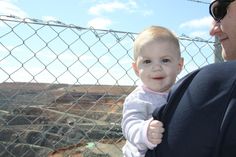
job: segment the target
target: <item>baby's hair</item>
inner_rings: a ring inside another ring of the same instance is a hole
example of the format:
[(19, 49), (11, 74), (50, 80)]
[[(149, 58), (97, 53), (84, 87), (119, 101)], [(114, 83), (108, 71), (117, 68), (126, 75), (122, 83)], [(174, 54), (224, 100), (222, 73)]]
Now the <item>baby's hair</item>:
[(175, 44), (178, 50), (179, 55), (180, 57), (180, 48), (179, 41), (175, 34), (173, 33), (168, 29), (164, 27), (160, 26), (150, 26), (140, 33), (136, 38), (134, 42), (134, 60), (138, 59), (137, 58), (137, 57), (142, 50), (143, 46), (144, 46), (151, 42), (156, 41), (161, 41), (170, 42), (173, 44)]

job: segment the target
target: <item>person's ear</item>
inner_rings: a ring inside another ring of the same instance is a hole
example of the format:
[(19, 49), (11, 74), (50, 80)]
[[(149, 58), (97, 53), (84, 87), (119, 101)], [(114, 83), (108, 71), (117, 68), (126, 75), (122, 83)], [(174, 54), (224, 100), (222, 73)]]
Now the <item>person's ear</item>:
[(184, 59), (182, 57), (179, 59), (178, 68), (178, 74), (181, 72), (184, 64)]
[(132, 64), (132, 67), (136, 75), (139, 76), (139, 71), (136, 63), (134, 61)]

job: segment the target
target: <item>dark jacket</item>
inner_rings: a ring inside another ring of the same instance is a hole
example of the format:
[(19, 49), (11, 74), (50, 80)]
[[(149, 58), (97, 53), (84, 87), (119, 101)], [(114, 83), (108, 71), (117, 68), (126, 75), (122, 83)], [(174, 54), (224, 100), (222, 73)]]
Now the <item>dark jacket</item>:
[(153, 115), (154, 119), (160, 120), (164, 123), (165, 131), (163, 138), (163, 142), (153, 150), (148, 150), (145, 157), (236, 157), (236, 61), (232, 61), (230, 62), (220, 63), (209, 65), (201, 69), (195, 71), (183, 78), (174, 85), (168, 99), (167, 105), (159, 111), (154, 111)]

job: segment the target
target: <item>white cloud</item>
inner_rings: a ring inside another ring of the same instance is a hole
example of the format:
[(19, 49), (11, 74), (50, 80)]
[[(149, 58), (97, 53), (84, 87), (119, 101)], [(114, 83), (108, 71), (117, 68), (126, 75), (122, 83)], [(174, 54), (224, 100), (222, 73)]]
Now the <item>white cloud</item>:
[(128, 3), (129, 5), (135, 8), (139, 7), (138, 6), (136, 1), (138, 0), (129, 0)]
[(210, 16), (204, 17), (202, 17), (204, 18), (192, 20), (181, 24), (180, 27), (181, 28), (207, 28), (205, 27), (209, 28), (211, 24), (212, 18)]
[(88, 27), (92, 27), (98, 29), (107, 29), (111, 24), (112, 23), (111, 20), (105, 18), (99, 17), (97, 18), (95, 18), (89, 21), (88, 23)]
[(12, 15), (23, 18), (27, 17), (27, 13), (25, 12), (21, 9), (15, 5), (9, 0), (0, 0), (0, 14), (7, 15)]
[(89, 11), (89, 13), (95, 15), (99, 15), (103, 12), (113, 12), (115, 10), (121, 10), (126, 9), (124, 10), (128, 9), (127, 5), (125, 3), (117, 2), (109, 2), (111, 3), (107, 3), (99, 4), (90, 8)]
[(133, 12), (133, 9), (137, 9), (138, 7), (137, 2), (133, 0), (129, 0), (127, 3), (123, 3), (118, 1), (115, 1), (107, 3), (103, 3), (93, 6), (89, 9), (89, 13), (93, 15), (100, 15), (104, 12), (113, 12), (117, 10), (126, 10), (130, 12)]
[(190, 35), (190, 37), (199, 37), (204, 39), (205, 38), (209, 37), (209, 31), (194, 31), (196, 32), (191, 32)]

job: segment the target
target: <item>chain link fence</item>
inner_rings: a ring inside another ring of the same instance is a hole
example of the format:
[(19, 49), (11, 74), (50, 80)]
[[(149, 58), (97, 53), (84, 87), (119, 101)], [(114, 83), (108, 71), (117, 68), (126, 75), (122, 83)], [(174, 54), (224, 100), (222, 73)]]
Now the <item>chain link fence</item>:
[[(78, 26), (65, 24), (59, 21), (49, 21), (47, 22), (35, 19), (23, 19), (12, 16), (1, 16), (0, 17), (0, 128), (0, 156), (7, 157), (19, 157), (48, 156), (53, 157), (57, 156), (90, 157), (96, 156), (103, 157), (121, 157), (121, 149), (125, 141), (122, 135), (120, 126), (122, 110), (122, 104), (125, 98), (135, 87), (139, 82), (131, 68), (133, 42), (137, 33), (108, 30), (101, 30), (90, 28), (83, 28)], [(181, 45), (181, 51), (185, 61), (185, 66), (179, 78), (193, 70), (211, 63), (215, 62), (215, 42), (211, 39), (205, 40), (198, 38), (191, 38), (183, 35), (179, 37)]]

